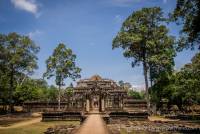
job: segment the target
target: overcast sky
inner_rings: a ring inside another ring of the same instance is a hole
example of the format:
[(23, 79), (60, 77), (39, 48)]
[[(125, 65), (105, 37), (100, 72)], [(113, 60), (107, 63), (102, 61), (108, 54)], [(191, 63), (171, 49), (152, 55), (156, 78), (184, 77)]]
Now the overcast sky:
[[(103, 77), (112, 79), (116, 81), (122, 80), (128, 82), (137, 87), (142, 87), (144, 84), (142, 68), (141, 67), (131, 68), (130, 61), (123, 57), (121, 49), (112, 50), (112, 40), (120, 29), (122, 23), (131, 13), (144, 7), (160, 6), (166, 14), (167, 14), (175, 8), (176, 0), (0, 0), (0, 33), (6, 34), (10, 32), (16, 32), (25, 35), (29, 35), (41, 49), (38, 55), (39, 60), (38, 61), (39, 68), (32, 77), (37, 78), (41, 78), (42, 75), (46, 68), (45, 61), (52, 53), (54, 48), (61, 42), (65, 44), (72, 49), (77, 56), (77, 63), (80, 68), (82, 68), (82, 78), (88, 78), (95, 74), (98, 74)], [(188, 63), (196, 51), (191, 51), (190, 50), (179, 53), (175, 59), (176, 69), (180, 69), (185, 63)], [(173, 24), (170, 24), (169, 27), (171, 35), (177, 36), (180, 28)], [(48, 84), (54, 84), (54, 80), (48, 80)], [(71, 80), (67, 80), (67, 85)]]

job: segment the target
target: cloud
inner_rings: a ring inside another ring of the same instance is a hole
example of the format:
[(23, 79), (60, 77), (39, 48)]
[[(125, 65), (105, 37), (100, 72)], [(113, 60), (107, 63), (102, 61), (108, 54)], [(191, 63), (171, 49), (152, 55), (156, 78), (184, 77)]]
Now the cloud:
[(140, 91), (145, 90), (145, 85), (143, 84), (139, 85), (132, 85), (133, 89), (137, 91)]
[(15, 8), (23, 10), (31, 13), (37, 16), (36, 17), (38, 16), (38, 4), (33, 0), (12, 0), (10, 1), (14, 4)]
[(36, 37), (41, 35), (42, 33), (43, 35), (43, 32), (39, 30), (34, 30), (36, 31), (30, 32), (29, 31), (28, 35), (31, 39), (36, 38)]

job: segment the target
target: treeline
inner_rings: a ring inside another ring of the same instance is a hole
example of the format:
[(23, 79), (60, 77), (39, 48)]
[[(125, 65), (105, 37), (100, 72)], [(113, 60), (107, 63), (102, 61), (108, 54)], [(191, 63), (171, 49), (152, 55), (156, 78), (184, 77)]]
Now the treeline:
[(121, 79), (118, 83), (118, 85), (122, 88), (127, 91), (128, 95), (127, 93), (128, 96), (133, 98), (136, 99), (143, 99), (144, 101), (145, 97), (145, 91), (144, 90), (138, 91), (136, 91), (136, 88), (135, 90), (129, 82), (125, 82), (122, 80)]
[[(61, 94), (62, 95), (61, 91), (61, 87), (65, 85), (64, 80), (70, 78), (74, 80), (80, 77), (80, 73), (81, 69), (75, 65), (76, 56), (69, 47), (68, 49), (65, 44), (61, 43), (54, 49), (53, 53), (46, 61), (46, 71), (43, 75), (43, 79), (34, 79), (30, 77), (34, 72), (34, 70), (38, 68), (37, 63), (37, 53), (39, 52), (40, 48), (27, 36), (20, 35), (16, 33), (9, 33), (8, 35), (0, 34), (0, 103), (4, 106), (9, 105), (9, 111), (12, 112), (14, 107), (13, 106), (17, 104), (21, 104), (26, 101), (50, 101), (58, 100), (60, 105)], [(58, 87), (58, 91), (55, 86), (48, 86), (47, 82), (44, 79), (45, 78), (50, 79), (48, 78), (55, 77), (55, 83)]]
[[(151, 96), (151, 101), (157, 105), (157, 109), (161, 108), (163, 103), (161, 102), (165, 101), (169, 109), (173, 105), (178, 106), (178, 109), (182, 111), (187, 111), (188, 107), (195, 106), (200, 104), (200, 55), (199, 50), (191, 60), (191, 62), (185, 65), (179, 70), (170, 69), (171, 71), (164, 72), (160, 72), (158, 76), (154, 82), (154, 85), (150, 88)], [(200, 0), (177, 0), (177, 4), (174, 10), (169, 16), (168, 22), (176, 22), (177, 25), (181, 25), (182, 27), (180, 34), (175, 44), (176, 54), (184, 49), (200, 49), (200, 28), (199, 30), (200, 24)]]
[[(124, 57), (132, 59), (132, 67), (138, 66), (142, 65), (143, 69), (145, 84), (145, 97), (148, 103), (148, 109), (150, 109), (150, 102), (157, 104), (157, 108), (161, 107), (162, 100), (167, 100), (168, 106), (175, 104), (181, 109), (188, 105), (199, 104), (200, 88), (200, 56), (199, 52), (193, 57), (192, 61), (184, 66), (179, 72), (174, 69), (174, 58), (176, 54), (184, 49), (195, 49), (200, 46), (200, 0), (177, 0), (177, 5), (173, 12), (169, 16), (165, 16), (161, 8), (160, 7), (142, 8), (141, 10), (135, 11), (124, 21), (120, 30), (114, 39), (112, 45), (113, 49), (118, 48), (122, 48)], [(46, 61), (46, 70), (43, 75), (43, 78), (48, 78), (54, 77), (58, 90), (52, 86), (48, 86), (46, 82), (43, 79), (35, 80), (30, 77), (38, 67), (37, 64), (37, 54), (40, 50), (38, 46), (27, 36), (20, 35), (16, 33), (11, 33), (7, 35), (0, 33), (0, 102), (7, 105), (8, 103), (10, 107), (11, 112), (14, 104), (21, 103), (28, 100), (52, 100), (57, 99), (60, 105), (61, 97), (61, 88), (65, 85), (64, 81), (68, 78), (74, 80), (81, 77), (80, 76), (81, 69), (76, 66), (76, 56), (70, 48), (67, 48), (65, 44), (61, 43), (55, 48), (51, 56)], [(181, 24), (182, 28), (180, 32), (180, 36), (176, 38), (169, 33), (168, 23), (176, 22), (178, 25)], [(56, 99), (56, 94), (58, 94)]]
[(174, 105), (178, 106), (179, 110), (186, 110), (188, 106), (190, 106), (200, 104), (200, 53), (198, 53), (192, 58), (191, 63), (187, 64), (178, 71), (174, 71), (172, 74), (166, 73), (161, 74), (154, 85), (150, 88), (151, 94), (151, 101), (156, 104), (157, 104), (157, 109), (159, 109), (163, 106), (163, 102), (164, 100), (167, 105), (169, 109), (171, 107), (170, 106)]
[[(143, 8), (137, 11), (134, 11), (123, 23), (120, 30), (114, 39), (112, 45), (113, 49), (119, 48), (123, 49), (123, 53), (124, 57), (132, 60), (132, 67), (138, 66), (142, 66), (144, 75), (145, 85), (145, 91), (146, 89), (145, 97), (148, 103), (148, 109), (150, 114), (150, 107), (152, 104), (156, 104), (158, 110), (161, 106), (163, 101), (167, 102), (168, 108), (172, 105), (177, 105), (181, 111), (184, 106), (195, 104), (200, 104), (199, 99), (200, 88), (199, 84), (200, 84), (199, 74), (200, 70), (200, 61), (199, 52), (193, 57), (192, 62), (187, 64), (179, 71), (174, 69), (175, 64), (174, 59), (177, 54), (181, 51), (185, 49), (200, 49), (200, 11), (200, 0), (177, 0), (177, 4), (175, 9), (168, 15), (164, 15), (163, 10), (159, 7)], [(179, 36), (177, 37), (170, 35), (168, 24), (173, 23), (178, 25), (182, 27)]]
[[(58, 95), (57, 97), (58, 91), (58, 89), (54, 85), (48, 86), (47, 82), (45, 80), (41, 79), (33, 79), (28, 77), (21, 83), (14, 85), (15, 89), (12, 94), (13, 94), (13, 103), (16, 105), (20, 105), (25, 102), (28, 101), (48, 101), (46, 102), (53, 101), (57, 101)], [(9, 104), (9, 87), (1, 86), (1, 93), (0, 97), (1, 99), (1, 103), (5, 105), (5, 106)]]

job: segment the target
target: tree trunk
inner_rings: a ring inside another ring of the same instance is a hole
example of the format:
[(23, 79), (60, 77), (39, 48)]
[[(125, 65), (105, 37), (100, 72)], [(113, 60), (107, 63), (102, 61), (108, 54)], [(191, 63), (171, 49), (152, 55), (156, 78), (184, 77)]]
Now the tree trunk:
[(60, 112), (60, 107), (61, 95), (61, 86), (59, 85), (58, 98), (58, 109)]
[(143, 65), (144, 76), (145, 82), (145, 89), (146, 93), (147, 107), (148, 113), (150, 113), (150, 102), (149, 97), (148, 84), (148, 80), (147, 73), (148, 75), (147, 70), (147, 66), (145, 61), (144, 60)]
[(150, 65), (149, 73), (150, 79), (150, 85), (152, 88), (153, 84), (152, 73), (152, 69)]
[(13, 100), (13, 80), (14, 72), (12, 64), (11, 67), (10, 78), (10, 82), (9, 95), (9, 113), (12, 113), (14, 111)]

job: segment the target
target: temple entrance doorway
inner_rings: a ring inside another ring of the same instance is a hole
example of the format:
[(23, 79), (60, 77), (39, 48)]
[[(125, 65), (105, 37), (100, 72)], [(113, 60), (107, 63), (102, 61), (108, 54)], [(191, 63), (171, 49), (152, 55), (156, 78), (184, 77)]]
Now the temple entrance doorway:
[(99, 112), (100, 110), (100, 99), (99, 95), (93, 95), (95, 96), (91, 96), (91, 109), (92, 111), (96, 111)]

